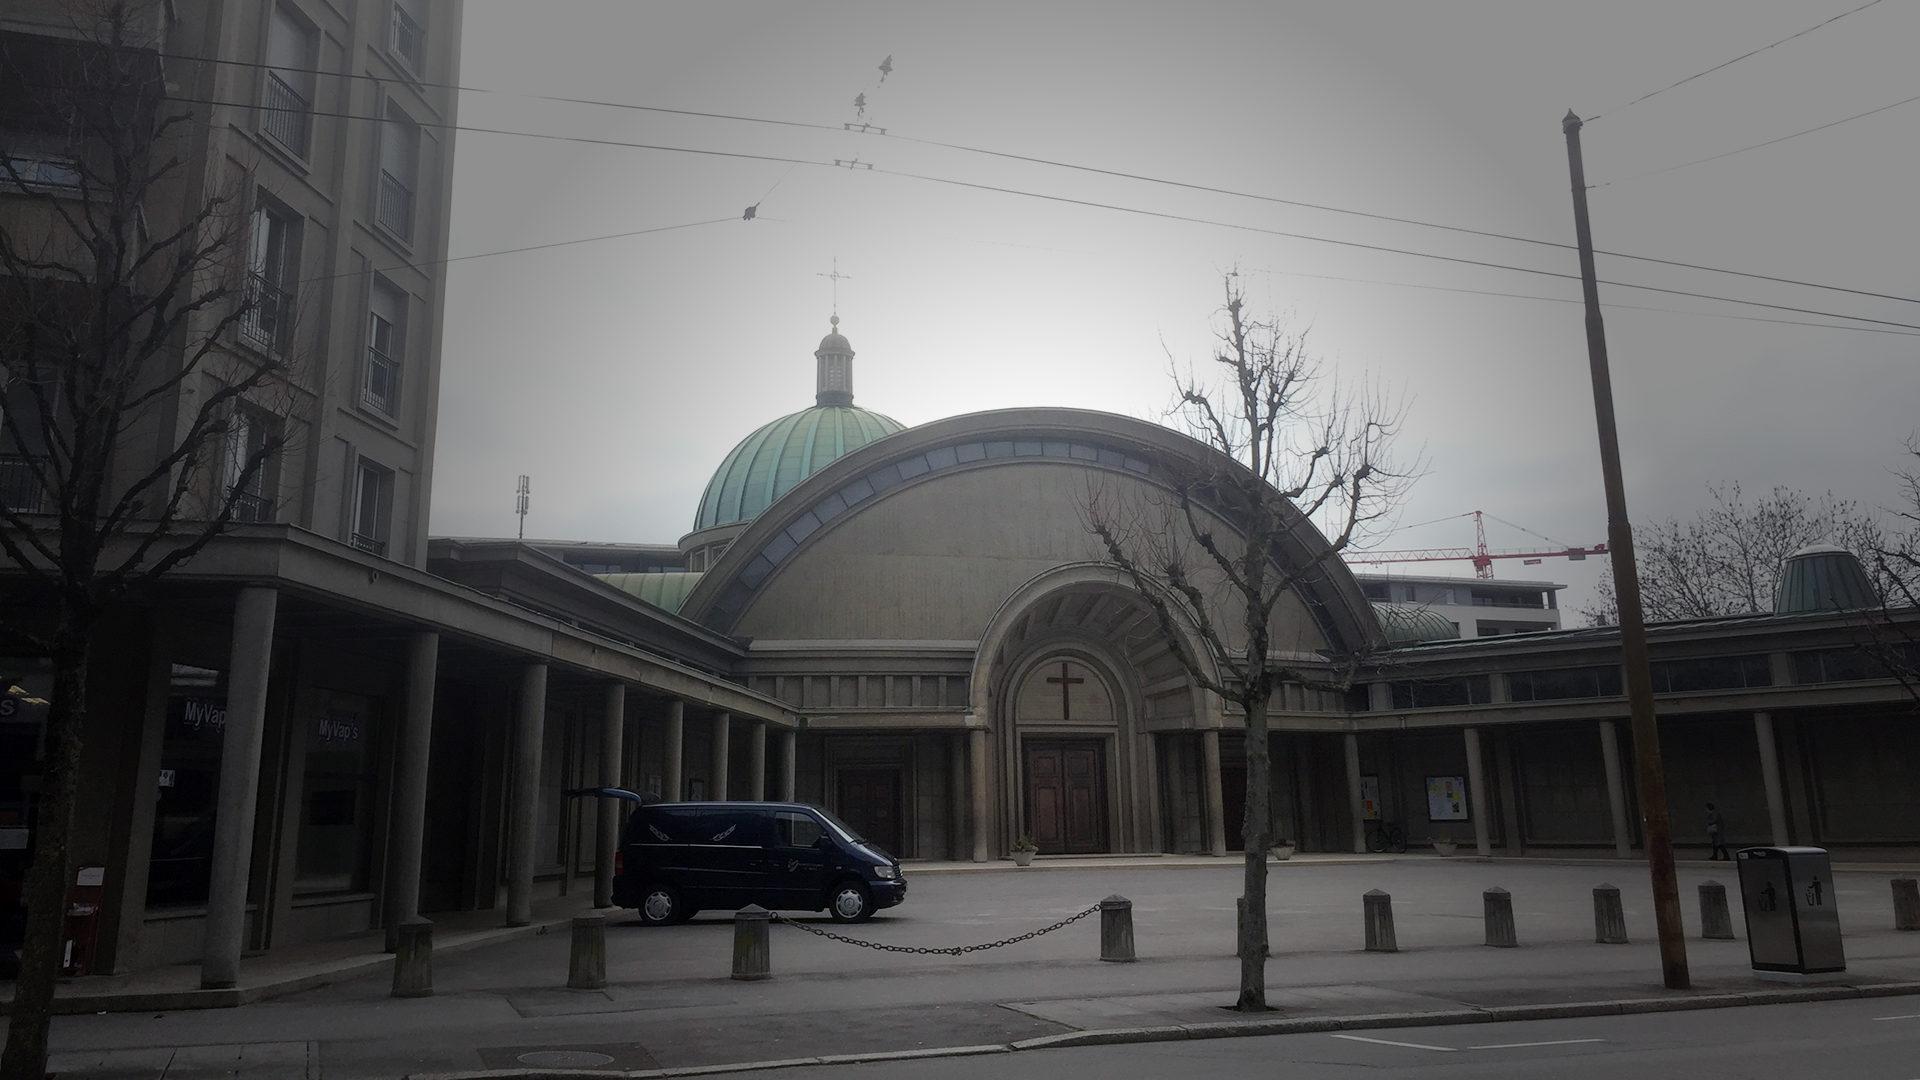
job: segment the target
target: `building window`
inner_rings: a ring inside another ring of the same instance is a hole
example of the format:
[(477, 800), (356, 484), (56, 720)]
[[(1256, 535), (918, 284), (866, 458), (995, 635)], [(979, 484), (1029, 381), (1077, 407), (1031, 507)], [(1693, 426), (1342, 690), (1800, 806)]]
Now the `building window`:
[(227, 700), (224, 675), (217, 670), (174, 664), (162, 745), (146, 897), (148, 907), (192, 906), (206, 903), (208, 896)]
[[(275, 422), (243, 408), (234, 411), (227, 434), (222, 482), (223, 491), (232, 503), (232, 520), (239, 522), (266, 522), (274, 519), (273, 485), (270, 481), (273, 460), (267, 453)], [(251, 473), (247, 472), (248, 462), (260, 459)]]
[(420, 0), (394, 0), (392, 18), (391, 50), (414, 75), (423, 75), (425, 71), (426, 31), (424, 6)]
[(270, 17), (261, 128), (264, 132), (284, 148), (304, 158), (309, 153), (317, 62), (317, 32), (285, 8), (275, 5)]
[(1555, 700), (1619, 696), (1623, 693), (1621, 669), (1616, 665), (1540, 670), (1509, 674), (1510, 697), (1513, 702)]
[(403, 366), (406, 295), (383, 278), (375, 277), (371, 291), (367, 354), (363, 382), (363, 402), (390, 417), (397, 415)]
[(1655, 662), (1650, 665), (1651, 681), (1656, 692), (1683, 692), (1771, 686), (1770, 664), (1765, 654)]
[(410, 243), (414, 218), (416, 181), (420, 137), (418, 125), (391, 105), (381, 129), (380, 164), (376, 208), (376, 221), (397, 237)]
[(53, 509), (44, 483), (52, 458), (47, 449), (47, 425), (44, 419), (46, 409), (57, 408), (58, 384), (50, 381), (35, 385), (23, 374), (15, 373), (5, 378), (4, 395), (0, 402), (0, 504), (15, 513), (28, 514), (48, 513)]
[(1394, 709), (1410, 709), (1485, 704), (1491, 703), (1491, 679), (1486, 674), (1466, 677), (1399, 681), (1390, 684)]
[(290, 344), (297, 277), (300, 219), (285, 208), (269, 202), (263, 195), (254, 212), (251, 226), (252, 238), (247, 312), (241, 322), (243, 335), (255, 345), (275, 354), (284, 353)]
[(0, 180), (8, 181), (8, 186), (26, 189), (78, 190), (81, 180), (81, 168), (77, 157), (62, 137), (16, 132), (8, 132), (0, 136)]
[(295, 891), (308, 894), (362, 891), (368, 887), (373, 817), (374, 766), (372, 721), (374, 701), (355, 694), (329, 693), (308, 723), (300, 829), (296, 862)]
[(357, 473), (354, 518), (350, 539), (351, 546), (384, 557), (388, 551), (393, 491), (393, 472), (372, 462), (362, 460)]

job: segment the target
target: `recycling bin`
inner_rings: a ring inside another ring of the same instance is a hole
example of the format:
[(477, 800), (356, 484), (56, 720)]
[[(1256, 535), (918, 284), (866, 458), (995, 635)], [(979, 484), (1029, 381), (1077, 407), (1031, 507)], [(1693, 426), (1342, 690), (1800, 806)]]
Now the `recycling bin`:
[(1736, 857), (1752, 967), (1756, 972), (1802, 975), (1845, 971), (1845, 964), (1837, 905), (1828, 852), (1818, 847), (1755, 847), (1738, 850)]

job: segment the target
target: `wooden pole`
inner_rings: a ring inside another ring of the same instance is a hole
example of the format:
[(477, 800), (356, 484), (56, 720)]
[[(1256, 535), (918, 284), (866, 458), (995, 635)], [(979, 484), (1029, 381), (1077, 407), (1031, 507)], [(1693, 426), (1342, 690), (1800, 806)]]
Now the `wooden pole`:
[(1609, 368), (1597, 284), (1579, 133), (1583, 122), (1570, 110), (1562, 122), (1568, 150), (1581, 273), (1591, 377), (1608, 516), (1608, 533), (1621, 635), (1623, 667), (1631, 721), (1637, 777), (1665, 987), (1685, 990), (1690, 984), (1657, 722), (1653, 707), (1651, 681), (1637, 571), (1622, 478)]

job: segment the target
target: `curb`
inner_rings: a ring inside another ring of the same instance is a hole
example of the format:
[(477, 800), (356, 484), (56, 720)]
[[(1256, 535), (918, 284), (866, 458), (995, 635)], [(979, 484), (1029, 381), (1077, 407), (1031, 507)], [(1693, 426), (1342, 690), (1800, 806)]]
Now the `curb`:
[(1075, 1031), (998, 1044), (933, 1048), (644, 1070), (548, 1069), (509, 1069), (405, 1074), (407, 1080), (651, 1080), (836, 1064), (890, 1062), (1079, 1047), (1262, 1036), (1643, 1014), (1808, 1002), (1920, 995), (1920, 981), (1863, 985), (1831, 985), (1672, 997), (1619, 999), (1555, 1004), (1477, 1007), (1421, 1013), (1358, 1014), (1347, 1016), (1285, 1018), (1277, 1017), (1184, 1024)]
[[(79, 1015), (92, 1013), (161, 1012), (235, 1008), (272, 998), (312, 989), (392, 966), (390, 954), (349, 957), (305, 974), (232, 988), (60, 994), (57, 989), (51, 1011), (55, 1015)], [(572, 916), (565, 919), (479, 931), (462, 940), (434, 946), (436, 954), (456, 953), (504, 941), (547, 934), (569, 928)], [(12, 995), (0, 1000), (0, 1016), (12, 1015)]]

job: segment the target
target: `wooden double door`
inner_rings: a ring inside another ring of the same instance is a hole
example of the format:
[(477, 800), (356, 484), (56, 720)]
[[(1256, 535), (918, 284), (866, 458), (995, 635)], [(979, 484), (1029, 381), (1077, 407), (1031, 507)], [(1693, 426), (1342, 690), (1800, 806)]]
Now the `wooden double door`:
[(1050, 854), (1098, 853), (1108, 851), (1108, 809), (1104, 741), (1097, 739), (1028, 739), (1023, 744), (1027, 825), (1040, 852)]
[(902, 771), (896, 767), (840, 768), (837, 772), (836, 808), (840, 817), (862, 836), (897, 859), (905, 855), (903, 822)]

